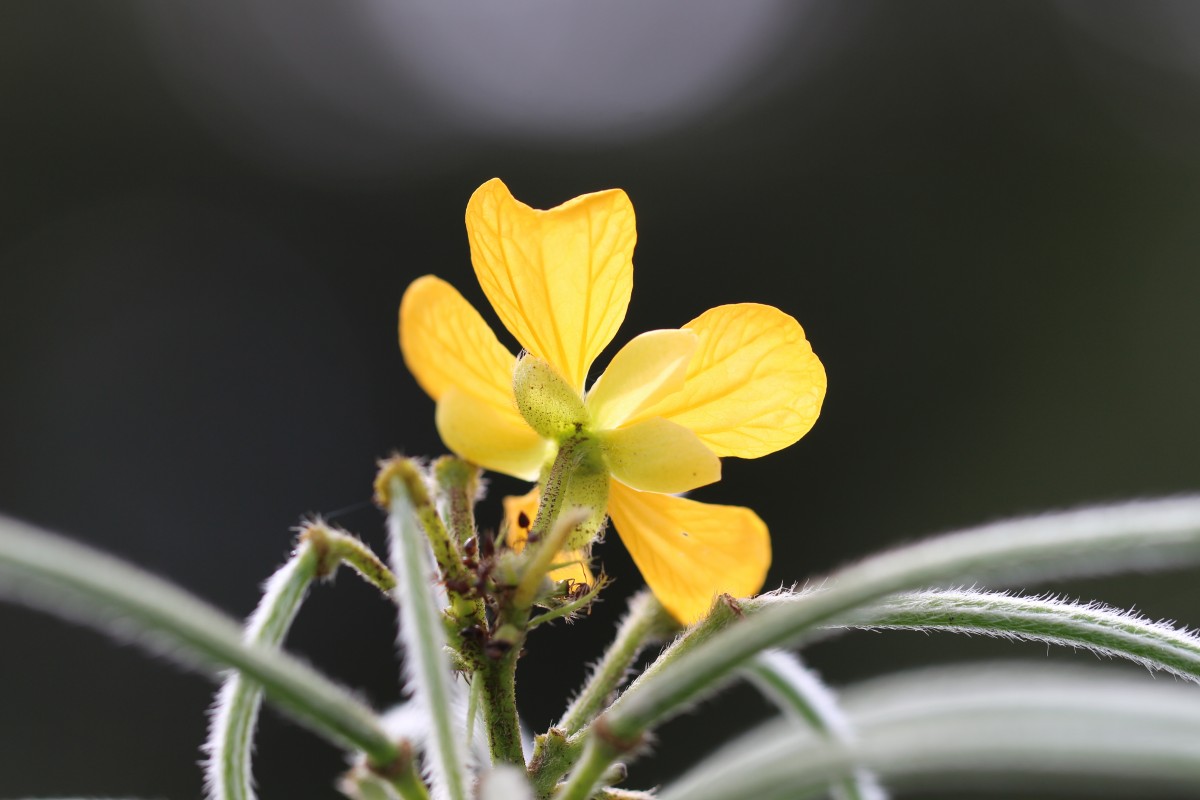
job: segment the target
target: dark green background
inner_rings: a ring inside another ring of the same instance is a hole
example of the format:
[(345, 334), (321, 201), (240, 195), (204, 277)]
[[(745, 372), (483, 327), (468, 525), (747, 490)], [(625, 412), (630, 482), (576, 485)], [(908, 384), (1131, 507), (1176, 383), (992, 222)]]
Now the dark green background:
[[(771, 302), (800, 319), (829, 373), (829, 398), (815, 430), (793, 448), (756, 462), (726, 461), (724, 481), (694, 494), (701, 500), (753, 505), (772, 527), (775, 555), (768, 586), (802, 581), (871, 551), (939, 530), (1047, 508), (1200, 489), (1200, 268), (1200, 74), (1189, 56), (1200, 40), (1200, 17), (1184, 4), (1123, 4), (818, 2), (794, 17), (756, 71), (696, 115), (642, 134), (526, 138), (479, 126), (453, 137), (419, 136), (431, 102), (410, 98), (404, 156), (372, 166), (357, 143), (387, 141), (388, 132), (279, 103), (292, 135), (218, 126), (204, 111), (233, 102), (214, 92), (198, 104), (183, 97), (149, 44), (142, 5), (8, 0), (0, 19), (0, 509), (127, 557), (241, 617), (254, 606), (257, 586), (287, 554), (290, 528), (306, 513), (323, 513), (382, 548), (381, 517), (367, 505), (376, 458), (392, 451), (440, 454), (430, 403), (403, 368), (394, 336), (399, 297), (413, 277), (435, 271), (485, 308), (470, 269), (461, 213), (473, 188), (501, 175), (520, 199), (544, 208), (583, 192), (619, 185), (632, 196), (640, 224), (633, 302), (616, 344), (646, 329), (676, 326), (717, 303)], [(211, 684), (93, 633), (28, 610), (0, 607), (0, 794), (200, 797), (199, 754)], [(289, 645), (381, 706), (399, 700), (391, 612), (350, 575), (313, 593)], [(597, 552), (617, 583), (587, 621), (533, 635), (520, 679), (527, 721), (543, 729), (579, 681), (639, 578), (614, 535)], [(860, 634), (814, 648), (809, 660), (837, 684), (910, 664), (1001, 655), (1043, 659), (1046, 648), (911, 636)], [(341, 757), (306, 733), (267, 713), (259, 748), (259, 782), (266, 797), (327, 797)], [(766, 707), (748, 690), (664, 728), (656, 756), (633, 770), (634, 786), (664, 782), (696, 748), (745, 726)], [(1194, 573), (1046, 586), (1194, 624), (1200, 622)], [(256, 63), (215, 32), (198, 30), (253, 83)], [(301, 152), (316, 129), (348, 162), (307, 163)], [(480, 514), (497, 522), (500, 495), (523, 487), (499, 478)]]

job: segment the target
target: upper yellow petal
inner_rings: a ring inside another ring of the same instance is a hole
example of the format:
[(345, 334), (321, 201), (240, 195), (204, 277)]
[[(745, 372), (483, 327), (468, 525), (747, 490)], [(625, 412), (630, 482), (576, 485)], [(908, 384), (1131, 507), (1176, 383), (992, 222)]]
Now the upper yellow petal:
[[(505, 543), (513, 550), (518, 553), (522, 552), (527, 543), (529, 533), (536, 515), (540, 499), (540, 490), (536, 486), (524, 496), (508, 496), (503, 499), (505, 515)], [(552, 581), (572, 581), (576, 584), (585, 584), (590, 587), (594, 585), (595, 580), (588, 563), (588, 553), (584, 550), (562, 550), (554, 562), (560, 565), (549, 571), (548, 576)]]
[(680, 389), (683, 385), (689, 363), (697, 347), (698, 337), (694, 332), (683, 330), (658, 330), (639, 335), (620, 349), (604, 372), (595, 382), (586, 397), (586, 405), (594, 429), (604, 430), (618, 427), (640, 409)]
[(548, 211), (536, 210), (516, 200), (498, 178), (479, 187), (470, 199), (465, 217), (473, 264), (481, 286), (505, 326), (526, 350), (555, 366), (581, 396), (591, 363), (612, 339), (623, 320), (632, 290), (632, 258), (636, 237), (633, 207), (623, 190), (610, 190), (580, 196)]
[(682, 426), (661, 418), (652, 418), (626, 427), (597, 434), (608, 467), (613, 477), (624, 484), (643, 491), (670, 493), (684, 492), (718, 481), (721, 474), (720, 460), (695, 434)]
[(449, 449), (461, 457), (487, 469), (527, 480), (536, 480), (554, 445), (538, 436), (525, 422), (513, 407), (499, 407), (482, 400), (470, 393), (455, 387), (446, 391), (437, 402), (436, 425), (442, 440)]
[(693, 430), (717, 455), (755, 458), (789, 446), (809, 431), (816, 420), (826, 391), (826, 374), (822, 365), (813, 352), (797, 320), (770, 305), (738, 304), (714, 307), (683, 327), (698, 334), (700, 344), (690, 363), (682, 389), (639, 411), (633, 420), (661, 416)]
[(456, 387), (472, 395), (503, 413), (509, 411), (520, 421), (511, 387), (516, 359), (498, 340), (482, 317), (454, 287), (435, 276), (427, 275), (414, 281), (405, 292), (400, 307), (399, 333), (401, 350), (407, 366), (422, 387), (433, 399), (438, 400), (451, 388)]
[(708, 612), (715, 597), (724, 593), (739, 597), (751, 596), (762, 587), (771, 559), (769, 535), (765, 523), (748, 508), (707, 504), (668, 495), (638, 492), (614, 481), (610, 489), (609, 512), (619, 535), (655, 596), (678, 621), (686, 625), (695, 622)]

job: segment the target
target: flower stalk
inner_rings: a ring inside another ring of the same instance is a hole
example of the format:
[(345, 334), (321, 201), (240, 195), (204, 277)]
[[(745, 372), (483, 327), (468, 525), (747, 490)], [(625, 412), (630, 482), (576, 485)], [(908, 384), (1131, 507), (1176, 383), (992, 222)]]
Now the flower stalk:
[(539, 596), (547, 574), (571, 535), (597, 511), (593, 508), (566, 507), (565, 499), (569, 495), (575, 470), (578, 466), (577, 440), (569, 437), (561, 446), (547, 474), (538, 510), (529, 537), (530, 546), (516, 584), (498, 606), (490, 637), (478, 666), (477, 678), (481, 681), (480, 697), (493, 760), (497, 763), (509, 763), (525, 767), (515, 695), (516, 665), (530, 625), (532, 609)]

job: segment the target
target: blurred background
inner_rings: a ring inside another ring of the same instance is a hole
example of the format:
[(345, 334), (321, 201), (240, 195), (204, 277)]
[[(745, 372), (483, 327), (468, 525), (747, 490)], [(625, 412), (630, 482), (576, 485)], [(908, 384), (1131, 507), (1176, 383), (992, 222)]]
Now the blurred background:
[[(642, 330), (680, 325), (714, 304), (769, 301), (800, 319), (829, 373), (829, 395), (818, 426), (796, 446), (761, 461), (726, 461), (724, 481), (694, 494), (699, 500), (752, 505), (771, 525), (776, 555), (768, 586), (799, 582), (877, 549), (943, 530), (1034, 510), (1200, 489), (1200, 6), (1183, 2), (854, 2), (778, 0), (577, 3), (558, 0), (419, 0), (55, 3), (9, 0), (0, 6), (0, 510), (109, 550), (173, 580), (239, 618), (250, 611), (303, 514), (320, 513), (383, 549), (382, 516), (367, 503), (376, 459), (391, 452), (441, 454), (431, 403), (404, 368), (396, 342), (397, 303), (410, 280), (431, 271), (453, 283), (495, 322), (472, 275), (462, 217), (471, 190), (495, 175), (536, 208), (616, 185), (632, 196), (639, 224), (634, 300), (614, 347)], [(0, 794), (200, 798), (199, 752), (212, 685), (136, 650), (31, 610), (0, 606)], [(392, 612), (374, 592), (348, 574), (314, 590), (289, 646), (382, 707), (399, 701)], [(639, 577), (614, 535), (597, 552), (616, 584), (585, 622), (534, 633), (520, 675), (524, 716), (535, 729), (549, 725), (600, 650)], [(837, 685), (915, 664), (989, 657), (1049, 658), (1044, 647), (897, 634), (854, 634), (812, 648), (808, 660)], [(331, 797), (342, 756), (272, 713), (265, 714), (256, 770), (264, 797)], [(663, 783), (713, 743), (767, 712), (752, 691), (739, 690), (662, 730), (656, 754), (633, 767), (629, 786)], [(1200, 623), (1195, 573), (1034, 586)], [(499, 522), (499, 497), (525, 487), (498, 477), (480, 512), (484, 525)]]

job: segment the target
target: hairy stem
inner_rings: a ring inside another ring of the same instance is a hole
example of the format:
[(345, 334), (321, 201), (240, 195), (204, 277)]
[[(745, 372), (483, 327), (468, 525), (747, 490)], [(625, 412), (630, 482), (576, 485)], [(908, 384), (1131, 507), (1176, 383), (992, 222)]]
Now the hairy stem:
[(432, 783), (452, 800), (466, 800), (470, 788), (465, 759), (464, 725), (456, 723), (452, 716), (455, 708), (451, 684), (455, 680), (446, 651), (446, 640), (435, 592), (436, 582), (430, 545), (419, 515), (421, 506), (414, 487), (419, 482), (419, 472), (412, 462), (397, 459), (384, 465), (378, 485), (384, 487), (393, 567), (398, 577), (397, 599), (400, 610), (400, 641), (404, 649), (406, 671), (414, 700), (429, 716), (432, 732), (427, 745), (426, 753)]
[(581, 741), (573, 743), (567, 739), (592, 721), (627, 677), (629, 670), (646, 645), (652, 640), (675, 629), (677, 625), (649, 590), (643, 590), (630, 598), (627, 613), (619, 625), (616, 637), (600, 660), (593, 668), (583, 688), (570, 705), (559, 722), (545, 734), (537, 737), (529, 774), (539, 797), (550, 797), (557, 782), (570, 768), (582, 751)]
[(676, 624), (650, 591), (643, 590), (630, 598), (627, 613), (619, 625), (615, 639), (591, 672), (587, 681), (555, 727), (570, 737), (595, 718), (610, 697), (624, 682), (632, 665), (647, 644), (655, 638), (677, 628)]
[(574, 440), (568, 440), (561, 447), (549, 471), (529, 540), (530, 546), (535, 549), (523, 575), (499, 609), (496, 629), (490, 642), (491, 652), (485, 654), (476, 676), (481, 682), (481, 698), (484, 718), (493, 762), (525, 766), (515, 694), (516, 667), (525, 638), (535, 592), (570, 529), (558, 523), (564, 495), (574, 463)]
[(637, 680), (609, 711), (609, 727), (622, 738), (635, 736), (723, 684), (740, 665), (762, 649), (800, 641), (815, 628), (889, 594), (940, 582), (988, 578), (1004, 580), (1039, 576), (1107, 572), (1122, 568), (1177, 567), (1200, 560), (1200, 497), (1135, 503), (1040, 516), (990, 525), (932, 539), (874, 557), (839, 572), (823, 582), (824, 590), (795, 596), (719, 633), (675, 660), (651, 680)]
[(263, 687), (268, 700), (305, 726), (344, 748), (363, 751), (373, 765), (385, 766), (397, 758), (398, 749), (383, 730), (374, 712), (345, 690), (306, 665), (278, 651), (243, 642), (241, 625), (183, 590), (104, 553), (15, 521), (0, 517), (0, 592), (28, 604), (127, 638), (132, 630), (135, 639), (174, 661), (217, 677), (221, 669), (234, 668)]
[(1050, 598), (1029, 598), (993, 592), (959, 591), (930, 591), (898, 595), (864, 611), (845, 623), (846, 627), (932, 631), (938, 630), (1042, 642), (1090, 650), (1101, 655), (1126, 658), (1149, 668), (1162, 670), (1195, 682), (1200, 682), (1200, 638), (1191, 632), (1100, 605), (1072, 603)]
[[(833, 693), (816, 674), (802, 664), (797, 656), (783, 651), (769, 650), (757, 654), (744, 669), (746, 676), (769, 698), (788, 715), (806, 727), (816, 732), (826, 741), (847, 746), (853, 744), (855, 736)], [(864, 770), (859, 770), (831, 786), (831, 795), (837, 800), (882, 800), (887, 796), (873, 776)]]
[(451, 456), (446, 456), (436, 460), (433, 465), (433, 471), (438, 490), (440, 515), (445, 521), (455, 543), (460, 548), (475, 534), (474, 503), (479, 492), (480, 480), (480, 467)]
[(1105, 676), (1102, 670), (1056, 670), (1009, 663), (930, 670), (886, 678), (843, 691), (843, 702), (859, 740), (852, 746), (816, 740), (813, 735), (771, 722), (727, 745), (661, 793), (661, 800), (737, 800), (744, 798), (789, 800), (823, 796), (831, 784), (866, 766), (890, 784), (961, 789), (965, 785), (1013, 788), (1055, 775), (1070, 779), (1072, 787), (1108, 788), (1115, 779), (1144, 796), (1163, 786), (1188, 790), (1188, 796), (1200, 789), (1200, 763), (1193, 757), (1200, 734), (1200, 699), (1190, 687), (1148, 683), (1131, 676)]
[[(396, 584), (392, 574), (373, 553), (355, 537), (330, 529), (319, 523), (310, 523), (303, 528), (291, 559), (266, 582), (264, 594), (246, 627), (244, 637), (247, 642), (273, 648), (283, 641), (313, 579), (330, 576), (341, 562), (349, 564), (365, 579), (386, 592)], [(209, 737), (204, 749), (208, 756), (205, 763), (207, 795), (224, 800), (251, 800), (255, 797), (251, 766), (254, 733), (262, 698), (262, 687), (237, 671), (228, 675), (219, 691), (210, 722)]]
[[(251, 800), (255, 797), (251, 767), (254, 729), (257, 721), (262, 693), (261, 687), (237, 671), (227, 677), (220, 690), (211, 720), (207, 745), (206, 780), (208, 796), (217, 800)], [(267, 581), (265, 593), (247, 626), (245, 637), (247, 641), (269, 647), (278, 646), (284, 637), (319, 567), (321, 555), (310, 539), (301, 542), (291, 559)]]

